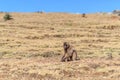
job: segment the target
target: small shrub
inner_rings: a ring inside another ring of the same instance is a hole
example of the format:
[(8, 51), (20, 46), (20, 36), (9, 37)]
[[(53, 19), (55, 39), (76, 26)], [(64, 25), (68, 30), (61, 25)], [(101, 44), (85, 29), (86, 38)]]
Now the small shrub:
[(85, 19), (86, 16), (85, 12), (84, 14), (83, 12), (82, 17), (84, 17)]
[(45, 12), (43, 11), (36, 11), (36, 13), (40, 13), (43, 14)]
[(6, 13), (4, 17), (3, 17), (5, 21), (13, 19), (12, 18), (12, 16), (8, 13)]

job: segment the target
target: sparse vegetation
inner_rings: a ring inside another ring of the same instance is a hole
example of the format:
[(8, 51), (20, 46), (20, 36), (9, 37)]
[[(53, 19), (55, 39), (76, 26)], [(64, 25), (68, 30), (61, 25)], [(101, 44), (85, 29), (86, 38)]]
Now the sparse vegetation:
[(43, 57), (52, 57), (54, 54), (54, 52), (46, 52), (40, 55)]
[(4, 18), (5, 21), (13, 19), (12, 18), (12, 16), (8, 13), (6, 13), (3, 18)]
[(84, 17), (85, 19), (86, 16), (85, 12), (84, 14), (83, 12), (82, 17)]
[(113, 59), (112, 53), (108, 53), (108, 58), (106, 59), (111, 59), (109, 60)]
[(48, 51), (50, 52), (45, 52), (39, 56), (41, 56), (46, 58), (49, 57), (53, 57), (61, 55), (59, 53), (55, 53), (52, 51)]
[[(87, 18), (82, 18), (82, 15), (75, 14), (59, 13), (49, 13), (45, 14), (29, 13), (8, 13), (13, 16), (14, 16), (15, 20), (6, 22), (2, 21), (4, 13), (0, 13), (0, 21), (1, 19), (0, 28), (0, 80), (55, 80), (120, 80), (120, 63), (119, 59), (120, 55), (120, 22), (119, 17), (113, 14), (109, 14), (101, 15), (101, 13), (93, 14), (87, 14)], [(81, 59), (77, 61), (65, 62), (60, 62), (60, 60), (63, 54), (63, 48), (62, 42), (66, 41), (70, 42), (77, 51), (80, 58)], [(111, 53), (113, 58), (111, 59), (107, 59), (109, 56), (107, 53), (109, 53), (111, 58)]]
[(36, 13), (40, 13), (43, 14), (45, 12), (43, 11), (36, 11)]

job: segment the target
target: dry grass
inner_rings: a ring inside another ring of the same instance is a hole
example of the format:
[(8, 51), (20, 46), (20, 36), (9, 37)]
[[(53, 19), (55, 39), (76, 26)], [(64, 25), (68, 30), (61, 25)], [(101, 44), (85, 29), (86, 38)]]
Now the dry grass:
[[(86, 14), (86, 18), (82, 17), (82, 15), (78, 14), (56, 13), (9, 13), (12, 15), (13, 19), (9, 21), (4, 21), (3, 17), (6, 13), (0, 13), (0, 80), (119, 80), (120, 78), (120, 61), (119, 63), (120, 57), (120, 23), (120, 17), (115, 15), (109, 14)], [(71, 43), (77, 50), (78, 54), (81, 59), (79, 61), (67, 62), (64, 63), (60, 62), (61, 55), (63, 54), (62, 44), (65, 40)], [(113, 60), (107, 59), (110, 56), (108, 56), (109, 53), (112, 53)]]

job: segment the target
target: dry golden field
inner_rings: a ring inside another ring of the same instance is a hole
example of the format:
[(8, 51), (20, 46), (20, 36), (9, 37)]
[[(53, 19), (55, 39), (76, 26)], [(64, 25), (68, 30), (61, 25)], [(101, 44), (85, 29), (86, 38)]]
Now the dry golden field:
[[(3, 17), (6, 13), (0, 13), (0, 80), (120, 80), (120, 17), (116, 15), (110, 14), (101, 13), (91, 14), (86, 14), (86, 17), (81, 17), (83, 16), (79, 14), (57, 13), (10, 13), (10, 14), (13, 18), (14, 19), (8, 21), (4, 21)], [(77, 61), (65, 62), (60, 62), (60, 59), (63, 53), (63, 49), (62, 46), (64, 41), (66, 41), (72, 44), (76, 49), (80, 58), (81, 59)], [(113, 59), (108, 59), (110, 53), (111, 54), (113, 55)]]

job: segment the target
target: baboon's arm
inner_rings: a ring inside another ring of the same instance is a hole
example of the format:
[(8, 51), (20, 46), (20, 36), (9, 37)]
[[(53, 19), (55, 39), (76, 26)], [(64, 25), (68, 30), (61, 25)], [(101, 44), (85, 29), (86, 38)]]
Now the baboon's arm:
[(65, 61), (66, 58), (65, 57), (66, 53), (65, 52), (61, 59), (62, 62)]
[(63, 56), (62, 55), (62, 60), (63, 60), (66, 54), (65, 52)]

